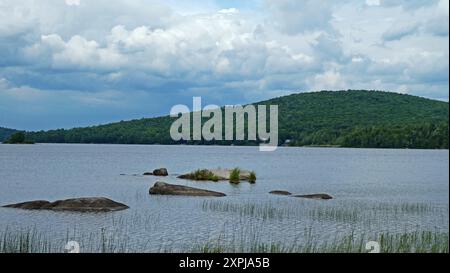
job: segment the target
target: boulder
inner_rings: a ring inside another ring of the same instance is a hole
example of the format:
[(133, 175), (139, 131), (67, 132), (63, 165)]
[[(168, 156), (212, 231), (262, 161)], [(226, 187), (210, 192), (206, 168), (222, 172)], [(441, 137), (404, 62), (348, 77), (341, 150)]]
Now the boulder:
[(153, 171), (153, 175), (156, 176), (168, 176), (168, 172), (166, 168), (159, 168), (161, 169), (156, 169)]
[(152, 172), (146, 172), (142, 175), (147, 176), (168, 176), (168, 172), (166, 168), (159, 168), (161, 169), (156, 169)]
[(311, 194), (307, 195), (296, 195), (292, 197), (304, 198), (313, 199), (324, 200), (328, 200), (333, 199), (333, 197), (327, 194)]
[(9, 208), (13, 208), (31, 210), (42, 210), (65, 211), (92, 212), (104, 212), (124, 210), (129, 208), (127, 205), (120, 203), (114, 201), (106, 198), (96, 197), (91, 197), (87, 198), (76, 198), (72, 199), (60, 200), (53, 202), (46, 201), (40, 200), (14, 204), (3, 206)]
[(201, 196), (220, 197), (227, 196), (223, 193), (201, 189), (186, 186), (176, 185), (170, 184), (162, 182), (156, 182), (153, 187), (150, 188), (149, 193), (152, 195), (171, 195), (194, 196)]
[(274, 191), (269, 192), (270, 194), (279, 195), (283, 195), (288, 196), (293, 194), (287, 191), (278, 190), (274, 190)]

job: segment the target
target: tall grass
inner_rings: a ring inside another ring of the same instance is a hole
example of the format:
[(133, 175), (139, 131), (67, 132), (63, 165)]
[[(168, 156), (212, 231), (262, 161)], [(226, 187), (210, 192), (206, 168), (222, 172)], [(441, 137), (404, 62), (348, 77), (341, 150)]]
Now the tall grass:
[(291, 216), (296, 212), (290, 208), (286, 207), (275, 207), (272, 203), (258, 204), (248, 202), (244, 204), (236, 203), (232, 203), (224, 201), (206, 200), (202, 202), (202, 210), (206, 212), (208, 211), (232, 213), (237, 215), (241, 217), (252, 217), (264, 220), (273, 219), (280, 219)]
[(212, 172), (206, 169), (199, 169), (195, 171), (186, 175), (185, 178), (187, 179), (199, 181), (212, 181), (217, 182), (219, 181), (219, 177)]
[(249, 182), (253, 184), (254, 183), (256, 183), (256, 173), (253, 171), (251, 171), (249, 177)]
[(303, 219), (307, 218), (311, 220), (320, 222), (325, 221), (331, 221), (351, 224), (355, 222), (371, 224), (375, 221), (380, 221), (395, 220), (403, 217), (418, 216), (437, 215), (441, 213), (443, 215), (448, 215), (448, 207), (445, 208), (425, 203), (384, 203), (370, 204), (354, 202), (346, 203), (335, 203), (331, 205), (320, 202), (310, 200), (286, 199), (283, 201), (293, 201), (276, 203), (270, 202), (259, 202), (255, 203), (250, 201), (232, 203), (234, 202), (219, 200), (205, 200), (202, 204), (202, 210), (206, 211), (228, 213), (240, 216), (245, 216), (254, 217), (260, 219), (277, 219), (279, 220), (288, 218), (295, 219)]
[[(80, 242), (81, 252), (94, 253), (156, 252), (241, 252), (278, 253), (367, 252), (365, 245), (368, 241), (380, 242), (381, 252), (448, 252), (448, 231), (440, 229), (431, 230), (425, 226), (416, 226), (409, 220), (422, 221), (430, 216), (442, 215), (442, 221), (448, 225), (448, 205), (442, 206), (424, 203), (392, 203), (340, 202), (323, 202), (312, 200), (302, 200), (286, 197), (266, 201), (238, 201), (209, 199), (198, 203), (206, 216), (216, 215), (216, 219), (230, 219), (232, 230), (221, 230), (219, 235), (195, 234), (198, 241), (178, 244), (168, 239), (155, 242), (142, 236), (135, 237), (136, 227), (145, 234), (154, 234), (161, 231), (160, 219), (164, 214), (135, 213), (126, 217), (112, 216), (104, 228), (88, 232), (74, 229), (62, 234), (58, 234), (51, 231), (39, 231), (33, 227), (22, 229), (10, 228), (0, 229), (0, 253), (55, 253), (64, 252), (65, 243), (72, 240)], [(285, 225), (293, 225), (288, 228), (296, 232), (287, 234), (283, 233)], [(404, 226), (395, 226), (400, 222), (404, 223), (405, 219), (409, 223)], [(329, 229), (336, 229), (335, 236), (330, 235)], [(327, 230), (324, 234), (321, 230)]]
[(348, 223), (355, 222), (363, 220), (357, 208), (346, 208), (338, 207), (320, 206), (313, 209), (309, 210), (309, 216), (312, 220), (319, 221), (327, 221), (346, 222), (350, 222)]
[(0, 253), (47, 253), (53, 251), (52, 242), (47, 237), (40, 233), (34, 228), (30, 229), (14, 231), (7, 228), (1, 235), (0, 240)]
[[(157, 252), (221, 253), (238, 253), (242, 252), (257, 253), (360, 253), (369, 252), (365, 245), (369, 241), (377, 241), (380, 245), (380, 252), (385, 253), (449, 253), (449, 232), (431, 231), (423, 231), (396, 233), (381, 233), (371, 236), (366, 234), (358, 235), (353, 234), (339, 235), (332, 239), (326, 240), (314, 236), (306, 230), (302, 236), (302, 241), (297, 240), (280, 242), (264, 239), (251, 228), (238, 236), (234, 235), (230, 238), (223, 234), (219, 235), (216, 239), (211, 239), (188, 246), (181, 250), (173, 249), (169, 247), (162, 248)], [(9, 231), (1, 233), (0, 244), (0, 253), (57, 253), (64, 252), (64, 240), (58, 241), (52, 240), (33, 229), (21, 231)], [(82, 238), (82, 252), (95, 253), (114, 253), (147, 252), (147, 249), (137, 249), (130, 247), (130, 239), (126, 237), (118, 238), (109, 234), (103, 229), (98, 233), (93, 233), (86, 235), (78, 235)]]
[(380, 243), (380, 253), (449, 253), (449, 237), (448, 232), (428, 231), (418, 231), (408, 233), (382, 233), (375, 236), (370, 236), (364, 235), (357, 236), (353, 233), (343, 236), (338, 236), (331, 240), (327, 241), (319, 240), (310, 235), (306, 235), (306, 239), (303, 243), (295, 242), (266, 242), (253, 235), (248, 241), (227, 241), (222, 239), (214, 240), (201, 244), (194, 245), (189, 252), (202, 253), (238, 253), (242, 252), (261, 253), (368, 253), (371, 249), (366, 248), (366, 242), (373, 241)]
[(241, 172), (239, 168), (235, 168), (231, 171), (230, 176), (230, 183), (239, 183), (240, 181), (240, 172)]

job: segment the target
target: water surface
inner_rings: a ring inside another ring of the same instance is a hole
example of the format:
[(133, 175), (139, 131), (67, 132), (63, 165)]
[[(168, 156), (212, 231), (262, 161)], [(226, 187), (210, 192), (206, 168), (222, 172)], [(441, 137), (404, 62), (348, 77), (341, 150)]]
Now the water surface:
[[(28, 211), (0, 208), (0, 230), (25, 230), (32, 227), (59, 244), (67, 238), (88, 241), (100, 233), (118, 242), (127, 242), (117, 250), (149, 252), (187, 250), (206, 241), (229, 240), (251, 243), (256, 237), (263, 242), (303, 242), (306, 233), (321, 241), (352, 233), (369, 235), (384, 232), (391, 233), (422, 230), (448, 231), (449, 173), (448, 150), (339, 149), (329, 148), (280, 148), (275, 152), (259, 152), (257, 147), (101, 145), (76, 145), (39, 144), (35, 145), (0, 145), (0, 205), (33, 200), (54, 200), (77, 197), (102, 196), (130, 205), (130, 209), (112, 213), (92, 214), (40, 211)], [(201, 168), (215, 168), (220, 167), (253, 170), (257, 173), (257, 184), (243, 183), (237, 186), (224, 182), (195, 182), (176, 179), (177, 175)], [(221, 198), (150, 196), (147, 191), (157, 180), (225, 192), (228, 196)], [(335, 198), (329, 201), (306, 200), (267, 194), (273, 190), (286, 190), (296, 194), (327, 193)], [(167, 167), (171, 176), (165, 178), (148, 177), (140, 174), (160, 167)], [(253, 213), (251, 207), (256, 207), (264, 213)], [(238, 208), (249, 208), (245, 212)]]

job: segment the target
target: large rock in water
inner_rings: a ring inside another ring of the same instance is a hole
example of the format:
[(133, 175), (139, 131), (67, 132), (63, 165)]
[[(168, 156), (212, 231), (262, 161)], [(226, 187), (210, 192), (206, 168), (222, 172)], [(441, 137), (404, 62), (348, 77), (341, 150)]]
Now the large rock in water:
[(96, 197), (91, 197), (87, 198), (76, 198), (72, 199), (60, 200), (53, 202), (46, 201), (40, 200), (8, 205), (3, 207), (9, 208), (13, 208), (31, 210), (42, 210), (65, 211), (92, 212), (106, 212), (123, 210), (129, 208), (127, 205), (120, 203), (114, 201), (106, 198)]
[(161, 169), (157, 169), (153, 171), (153, 175), (156, 176), (168, 176), (168, 172), (166, 168), (159, 168)]
[(333, 199), (333, 197), (327, 194), (311, 194), (307, 195), (296, 195), (292, 197), (305, 198), (311, 199), (328, 200)]
[(171, 195), (194, 196), (203, 196), (220, 197), (227, 196), (223, 193), (217, 192), (185, 186), (169, 184), (162, 182), (156, 182), (152, 188), (150, 188), (149, 193), (153, 195)]
[(165, 168), (159, 168), (161, 169), (156, 169), (152, 172), (147, 172), (142, 175), (146, 176), (151, 176), (149, 175), (158, 176), (168, 176), (168, 170)]

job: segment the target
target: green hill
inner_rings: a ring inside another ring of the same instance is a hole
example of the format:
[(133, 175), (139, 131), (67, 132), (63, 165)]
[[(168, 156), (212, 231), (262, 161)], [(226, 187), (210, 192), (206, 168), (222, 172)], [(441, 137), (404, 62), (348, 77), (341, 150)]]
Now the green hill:
[(16, 132), (17, 132), (17, 130), (1, 127), (0, 128), (0, 142), (2, 142), (9, 138), (10, 136)]
[[(437, 101), (413, 96), (381, 91), (350, 91), (327, 91), (295, 94), (260, 102), (254, 104), (279, 105), (279, 143), (284, 144), (288, 140), (290, 146), (317, 146), (328, 145), (348, 147), (395, 148), (448, 148), (448, 122), (449, 106), (447, 102)], [(177, 144), (170, 138), (169, 129), (175, 118), (166, 117), (150, 118), (115, 123), (104, 125), (66, 130), (56, 130), (27, 133), (27, 140), (43, 143), (100, 143), (135, 144)], [(214, 142), (190, 141), (185, 144), (221, 144), (252, 145), (258, 143), (246, 141), (218, 141)]]

